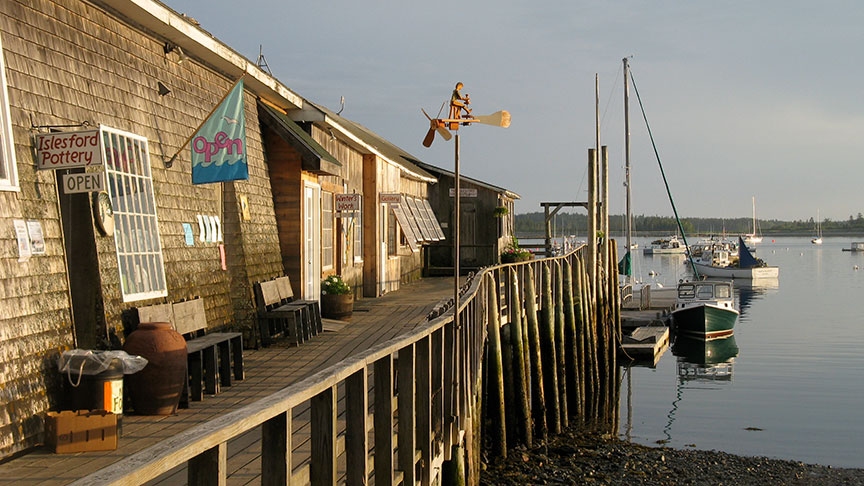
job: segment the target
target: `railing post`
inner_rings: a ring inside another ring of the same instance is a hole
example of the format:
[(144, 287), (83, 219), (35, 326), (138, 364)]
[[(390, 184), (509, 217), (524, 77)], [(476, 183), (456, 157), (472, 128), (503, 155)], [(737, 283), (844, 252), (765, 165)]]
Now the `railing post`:
[(336, 387), (333, 386), (313, 397), (311, 401), (311, 447), (310, 478), (312, 486), (336, 486), (336, 480)]
[(202, 453), (188, 461), (188, 486), (223, 486), (227, 485), (227, 443), (220, 443), (220, 444)]
[(374, 422), (375, 452), (374, 456), (375, 484), (383, 486), (391, 486), (394, 482), (393, 451), (393, 415), (392, 396), (393, 390), (392, 355), (388, 355), (376, 361), (374, 365), (374, 389), (375, 393), (374, 408)]
[(291, 456), (292, 452), (292, 424), (291, 409), (272, 418), (262, 425), (261, 468), (262, 478), (261, 482), (262, 486), (284, 486), (290, 483), (292, 468)]
[(455, 353), (457, 349), (455, 345), (455, 339), (457, 334), (456, 329), (455, 322), (444, 324), (443, 331), (444, 370), (443, 375), (443, 407), (444, 419), (443, 423), (444, 435), (444, 448), (445, 460), (451, 460), (451, 447), (454, 443), (453, 435), (457, 410), (456, 401), (456, 394), (458, 391), (458, 385), (456, 375), (456, 360)]
[(431, 485), (432, 449), (432, 393), (431, 380), (432, 374), (430, 348), (431, 337), (427, 336), (417, 342), (415, 347), (416, 351), (416, 440), (421, 452), (421, 460), (422, 464), (420, 480), (421, 486), (427, 486)]
[(368, 403), (368, 383), (366, 366), (354, 373), (345, 380), (346, 432), (345, 444), (346, 466), (346, 486), (366, 486), (368, 479), (368, 429), (367, 425)]
[[(444, 439), (445, 435), (446, 421), (444, 415), (444, 332), (443, 326), (432, 333), (431, 340), (431, 356), (430, 360), (431, 364), (432, 408), (432, 425), (433, 434), (437, 436), (438, 442), (444, 444), (441, 449), (447, 450), (446, 442)], [(433, 451), (434, 456), (439, 451)], [(442, 450), (442, 455), (446, 453)]]
[(399, 412), (398, 429), (398, 456), (399, 468), (403, 474), (403, 485), (415, 485), (415, 464), (414, 460), (416, 448), (415, 437), (415, 370), (414, 345), (410, 344), (398, 351), (398, 408)]

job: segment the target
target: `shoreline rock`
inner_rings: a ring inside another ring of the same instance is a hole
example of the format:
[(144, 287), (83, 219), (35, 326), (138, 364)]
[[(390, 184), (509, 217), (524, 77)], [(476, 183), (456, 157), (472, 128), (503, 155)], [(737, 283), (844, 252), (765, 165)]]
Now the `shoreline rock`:
[(634, 486), (641, 485), (688, 485), (699, 486), (706, 485), (772, 485), (864, 485), (864, 469), (841, 469), (786, 460), (739, 456), (717, 451), (672, 449), (665, 447), (650, 447), (593, 434), (567, 431), (545, 445), (531, 449), (518, 449), (509, 451), (507, 460), (483, 464), (480, 480), (481, 486), (510, 486), (586, 484)]

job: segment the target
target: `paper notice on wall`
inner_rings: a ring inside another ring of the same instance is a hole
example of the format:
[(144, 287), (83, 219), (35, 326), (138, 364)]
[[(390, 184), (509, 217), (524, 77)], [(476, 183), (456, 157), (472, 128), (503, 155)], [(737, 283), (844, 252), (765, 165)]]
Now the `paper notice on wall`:
[(185, 241), (186, 246), (194, 246), (194, 238), (192, 225), (189, 223), (181, 223), (184, 231), (184, 235)]
[(25, 262), (29, 260), (32, 255), (32, 250), (31, 250), (29, 234), (28, 233), (26, 221), (22, 220), (13, 220), (14, 227), (18, 246), (19, 262)]
[(46, 249), (43, 231), (40, 221), (30, 220), (27, 222), (27, 226), (32, 254), (37, 255), (46, 254)]

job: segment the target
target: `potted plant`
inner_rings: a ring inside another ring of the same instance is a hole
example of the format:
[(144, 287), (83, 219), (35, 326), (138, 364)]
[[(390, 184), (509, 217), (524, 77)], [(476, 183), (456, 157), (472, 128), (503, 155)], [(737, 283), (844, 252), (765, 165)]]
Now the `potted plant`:
[(514, 236), (511, 242), (501, 253), (500, 258), (502, 263), (511, 263), (529, 261), (533, 259), (534, 255), (530, 250), (521, 248), (520, 249), (518, 241)]
[(322, 317), (337, 319), (341, 319), (350, 317), (353, 311), (353, 295), (351, 291), (351, 287), (338, 275), (331, 275), (322, 281), (321, 288), (321, 311)]
[(506, 216), (509, 212), (508, 208), (505, 206), (498, 206), (493, 210), (494, 217), (499, 218)]

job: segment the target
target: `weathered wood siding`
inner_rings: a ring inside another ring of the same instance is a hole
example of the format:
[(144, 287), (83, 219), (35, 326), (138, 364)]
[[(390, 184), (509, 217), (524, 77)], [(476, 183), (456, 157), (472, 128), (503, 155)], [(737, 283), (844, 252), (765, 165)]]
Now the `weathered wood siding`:
[[(311, 134), (314, 139), (343, 165), (342, 177), (332, 176), (321, 177), (322, 181), (327, 181), (336, 193), (355, 193), (363, 195), (363, 154), (352, 148), (342, 141), (334, 137), (327, 131), (313, 125), (311, 129)], [(355, 298), (362, 297), (363, 281), (363, 257), (362, 248), (354, 248), (353, 231), (362, 231), (362, 226), (352, 226), (351, 218), (337, 218), (334, 227), (336, 258), (335, 267), (331, 273), (339, 273), (352, 288)]]
[[(0, 257), (0, 448), (0, 457), (36, 445), (42, 428), (39, 414), (55, 404), (56, 385), (52, 362), (58, 352), (73, 345), (68, 292), (54, 171), (35, 172), (30, 125), (67, 125), (87, 121), (147, 137), (166, 274), (169, 301), (197, 295), (205, 299), (208, 324), (212, 328), (233, 325), (250, 330), (255, 328), (251, 282), (283, 272), (270, 186), (262, 150), (254, 95), (245, 94), (249, 181), (192, 186), (188, 147), (169, 169), (164, 167), (162, 154), (169, 158), (234, 82), (191, 59), (181, 64), (163, 54), (164, 39), (142, 32), (92, 4), (74, 0), (6, 0), (0, 3), (0, 24), (21, 189), (21, 193), (0, 192), (0, 218), (2, 245)], [(100, 339), (112, 329), (122, 338), (124, 311), (135, 306), (153, 304), (155, 300), (122, 303), (113, 237), (95, 236), (106, 326), (95, 329)], [(41, 220), (46, 238), (47, 253), (19, 265), (11, 222), (12, 218)], [(196, 223), (196, 213), (222, 217), (228, 270), (222, 271), (218, 244), (197, 242), (192, 246), (185, 245), (182, 223)], [(251, 217), (248, 221), (239, 216), (239, 195), (248, 196)], [(160, 98), (156, 87), (161, 80), (172, 93)]]
[[(499, 193), (486, 187), (479, 186), (461, 178), (460, 183), (461, 189), (473, 189), (477, 191), (477, 198), (463, 197), (461, 201), (462, 213), (460, 243), (460, 264), (464, 269), (497, 264), (502, 246), (509, 242), (509, 237), (503, 238), (499, 231), (500, 220), (494, 216), (494, 210), (499, 204)], [(438, 178), (438, 184), (431, 185), (429, 191), (429, 199), (434, 213), (439, 221), (446, 237), (443, 241), (432, 243), (427, 250), (430, 254), (429, 259), (432, 267), (452, 267), (454, 198), (449, 196), (449, 192), (454, 186), (454, 177), (442, 173)]]
[(272, 198), (276, 219), (282, 264), (286, 275), (290, 278), (293, 290), (299, 296), (303, 281), (302, 254), (302, 223), (301, 200), (302, 196), (301, 161), (299, 153), (278, 135), (265, 128), (264, 133), (265, 148), (267, 156), (272, 190)]

